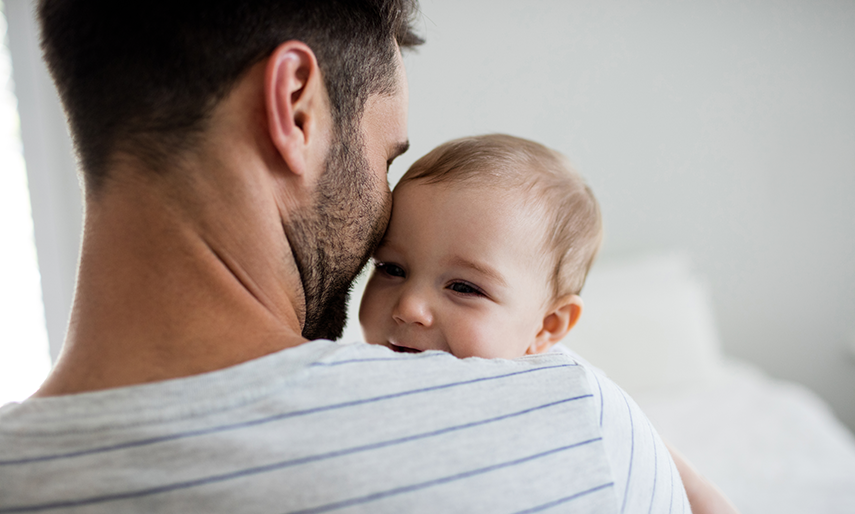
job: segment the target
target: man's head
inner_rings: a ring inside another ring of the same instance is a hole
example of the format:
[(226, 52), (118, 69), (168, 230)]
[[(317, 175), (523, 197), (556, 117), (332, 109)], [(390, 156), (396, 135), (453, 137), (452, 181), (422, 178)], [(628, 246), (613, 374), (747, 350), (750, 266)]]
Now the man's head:
[(372, 93), (387, 93), (395, 87), (398, 48), (408, 48), (422, 43), (409, 25), (417, 7), (413, 0), (311, 0), (202, 0), (139, 2), (40, 0), (39, 8), (45, 57), (65, 106), (88, 189), (95, 191), (108, 176), (111, 160), (124, 153), (157, 169), (165, 167), (179, 153), (191, 147), (204, 129), (211, 111), (251, 66), (268, 56), (278, 45), (289, 40), (302, 41), (312, 49), (322, 70), (335, 124), (344, 128), (357, 125), (364, 104)]
[[(278, 74), (291, 73), (291, 82), (322, 82), (322, 93), (309, 98), (326, 110), (332, 128), (323, 139), (323, 173), (302, 182), (308, 199), (281, 209), (281, 233), (290, 246), (284, 258), (294, 260), (303, 287), (305, 306), (299, 306), (306, 338), (335, 337), (339, 331), (349, 284), (382, 234), (389, 212), (388, 185), (377, 176), (394, 153), (375, 149), (378, 132), (392, 133), (399, 147), (406, 139), (406, 86), (399, 50), (421, 43), (409, 25), (416, 11), (415, 0), (290, 0), (197, 0), (147, 3), (62, 0), (41, 0), (39, 6), (44, 54), (64, 104), (83, 171), (88, 199), (96, 199), (119, 175), (119, 164), (130, 163), (135, 172), (152, 176), (180, 176), (183, 162), (210, 149), (211, 134), (217, 134), (220, 108), (261, 64), (265, 66), (264, 91), (252, 92), (266, 104), (245, 117), (264, 118), (270, 129), (262, 159), (273, 170), (287, 168), (301, 176), (286, 154), (299, 154), (285, 136), (277, 140), (277, 115), (284, 113), (303, 136), (303, 107), (278, 112), (276, 102), (297, 99), (303, 90), (286, 92)], [(275, 201), (280, 205), (300, 196), (283, 189)], [(389, 124), (376, 120), (392, 108)], [(270, 184), (284, 183), (280, 176), (271, 176)], [(262, 123), (242, 125), (254, 129)], [(292, 69), (287, 62), (300, 61)]]
[(366, 341), (401, 351), (445, 350), (461, 357), (471, 356), (512, 358), (545, 351), (564, 337), (579, 317), (582, 305), (578, 294), (601, 242), (602, 230), (598, 205), (591, 192), (561, 155), (536, 143), (505, 135), (492, 135), (455, 140), (438, 147), (415, 163), (396, 186), (392, 221), (375, 255), (375, 271), (367, 286), (359, 312)]

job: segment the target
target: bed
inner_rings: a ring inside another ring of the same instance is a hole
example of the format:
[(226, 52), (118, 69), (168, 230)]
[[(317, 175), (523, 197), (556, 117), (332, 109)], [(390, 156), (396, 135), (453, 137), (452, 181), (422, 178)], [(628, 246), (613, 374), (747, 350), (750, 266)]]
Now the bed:
[(686, 253), (673, 252), (598, 264), (590, 275), (583, 294), (586, 312), (564, 343), (604, 371), (635, 398), (662, 435), (723, 490), (743, 514), (776, 513), (855, 513), (855, 438), (818, 396), (799, 384), (772, 379), (752, 365), (721, 355), (708, 288), (693, 271)]

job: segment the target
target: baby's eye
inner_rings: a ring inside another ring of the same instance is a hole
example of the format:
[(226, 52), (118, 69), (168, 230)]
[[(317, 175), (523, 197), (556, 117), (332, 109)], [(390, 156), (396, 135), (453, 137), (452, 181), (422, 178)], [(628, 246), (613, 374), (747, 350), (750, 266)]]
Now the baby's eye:
[(394, 277), (404, 277), (405, 273), (403, 269), (399, 266), (391, 263), (386, 263), (377, 261), (374, 265), (376, 270), (389, 276)]
[(454, 282), (448, 286), (454, 292), (466, 295), (480, 296), (484, 296), (484, 293), (472, 285), (464, 282)]

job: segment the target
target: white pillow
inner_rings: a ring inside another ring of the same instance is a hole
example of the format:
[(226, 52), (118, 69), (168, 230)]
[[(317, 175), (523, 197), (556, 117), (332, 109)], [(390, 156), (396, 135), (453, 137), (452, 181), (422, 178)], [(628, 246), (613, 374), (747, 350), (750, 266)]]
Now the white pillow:
[(673, 252), (618, 261), (595, 264), (582, 291), (584, 307), (580, 321), (563, 342), (567, 346), (607, 373), (611, 378), (631, 394), (652, 388), (681, 386), (709, 380), (719, 367), (719, 345), (714, 323), (709, 292), (706, 284), (692, 273), (690, 259), (685, 253)]

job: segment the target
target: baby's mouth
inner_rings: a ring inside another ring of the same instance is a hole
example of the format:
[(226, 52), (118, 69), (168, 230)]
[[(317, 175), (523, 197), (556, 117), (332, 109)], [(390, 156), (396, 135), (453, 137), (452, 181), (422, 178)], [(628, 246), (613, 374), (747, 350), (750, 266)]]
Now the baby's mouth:
[(401, 353), (419, 353), (422, 351), (404, 346), (400, 346), (393, 343), (389, 342), (389, 346), (393, 351)]

